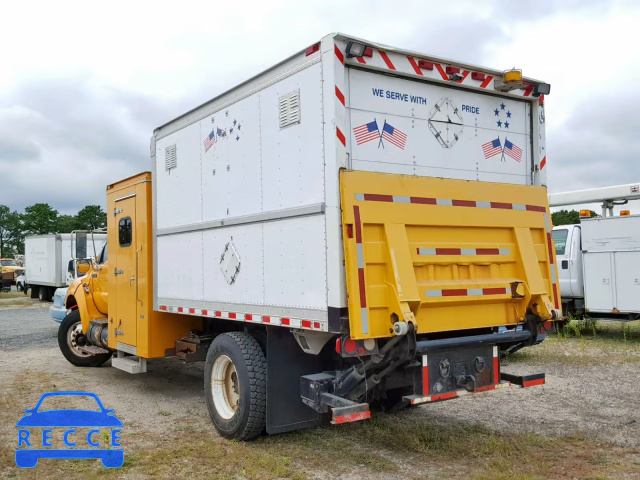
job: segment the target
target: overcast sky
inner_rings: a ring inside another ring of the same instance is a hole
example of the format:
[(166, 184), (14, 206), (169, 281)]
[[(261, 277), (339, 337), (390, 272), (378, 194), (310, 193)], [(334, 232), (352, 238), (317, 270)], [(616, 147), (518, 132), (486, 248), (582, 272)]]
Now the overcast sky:
[(62, 0), (58, 2), (3, 2), (0, 38), (0, 202), (18, 210), (37, 202), (47, 202), (62, 213), (75, 213), (86, 204), (105, 205), (105, 185), (150, 168), (149, 139), (155, 127), (213, 97), (335, 30), (391, 45), (499, 69), (522, 68), (525, 75), (548, 82), (553, 87), (546, 101), (546, 122), (549, 188), (555, 192), (640, 181), (640, 89), (636, 86), (640, 73), (640, 55), (637, 50), (640, 2), (612, 1), (418, 1), (316, 2), (275, 0), (255, 2), (173, 2), (113, 1), (102, 3)]

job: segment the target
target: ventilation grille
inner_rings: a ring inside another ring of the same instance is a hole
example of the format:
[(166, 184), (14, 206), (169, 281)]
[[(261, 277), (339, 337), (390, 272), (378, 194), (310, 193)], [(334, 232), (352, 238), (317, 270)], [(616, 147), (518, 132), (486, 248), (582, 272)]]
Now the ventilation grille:
[(281, 129), (292, 125), (299, 124), (301, 120), (299, 94), (299, 90), (296, 90), (280, 97), (279, 98), (279, 124)]
[(177, 167), (177, 159), (176, 146), (175, 144), (165, 148), (165, 166), (166, 172)]

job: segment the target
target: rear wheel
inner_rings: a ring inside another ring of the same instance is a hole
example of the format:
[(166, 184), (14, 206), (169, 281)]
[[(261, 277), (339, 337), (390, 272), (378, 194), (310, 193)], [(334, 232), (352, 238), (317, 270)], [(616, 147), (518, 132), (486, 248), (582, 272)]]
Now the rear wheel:
[(51, 301), (49, 288), (45, 286), (41, 286), (38, 291), (38, 295), (39, 301), (43, 302), (50, 301), (50, 299)]
[(16, 283), (16, 288), (17, 292), (21, 292), (23, 291), (23, 287), (21, 283)]
[(69, 362), (76, 366), (85, 367), (97, 367), (101, 365), (111, 357), (111, 353), (98, 354), (94, 355), (82, 352), (81, 347), (88, 344), (86, 335), (82, 332), (81, 318), (77, 309), (73, 309), (63, 320), (60, 325), (58, 333), (58, 341), (59, 347), (62, 353)]
[(263, 351), (255, 338), (245, 332), (232, 332), (217, 336), (212, 343), (207, 355), (205, 366), (205, 398), (212, 422), (220, 434), (227, 438), (239, 440), (249, 440), (261, 434), (265, 427), (266, 409), (266, 361)]

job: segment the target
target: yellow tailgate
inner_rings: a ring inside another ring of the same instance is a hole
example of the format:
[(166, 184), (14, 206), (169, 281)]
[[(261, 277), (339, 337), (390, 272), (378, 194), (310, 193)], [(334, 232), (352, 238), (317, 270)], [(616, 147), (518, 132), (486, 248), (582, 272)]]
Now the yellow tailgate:
[(528, 308), (545, 320), (559, 317), (560, 300), (556, 282), (557, 274), (551, 234), (546, 188), (540, 187), (343, 170), (341, 174), (341, 191), (346, 272), (351, 338), (390, 337), (395, 321), (413, 322), (419, 334), (516, 324), (523, 322)]

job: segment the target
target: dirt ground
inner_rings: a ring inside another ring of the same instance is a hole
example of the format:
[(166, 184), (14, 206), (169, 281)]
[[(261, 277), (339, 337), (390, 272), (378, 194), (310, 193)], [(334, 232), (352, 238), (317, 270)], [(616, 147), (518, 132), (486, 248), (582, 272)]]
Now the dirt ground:
[[(93, 369), (75, 368), (64, 360), (55, 343), (57, 325), (39, 304), (0, 309), (0, 477), (77, 478), (109, 477), (126, 478), (172, 478), (193, 475), (222, 478), (510, 478), (640, 478), (640, 327), (583, 325), (572, 334), (556, 336), (513, 357), (503, 368), (513, 374), (547, 372), (547, 384), (527, 389), (515, 387), (410, 409), (394, 415), (375, 413), (373, 420), (339, 427), (328, 427), (271, 437), (266, 436), (247, 444), (222, 440), (211, 426), (203, 396), (203, 364), (185, 365), (173, 358), (150, 361), (148, 374), (134, 376), (107, 366)], [(42, 393), (53, 390), (83, 390), (97, 393), (107, 408), (114, 408), (122, 423), (126, 465), (117, 470), (105, 470), (97, 460), (43, 460), (32, 470), (18, 470), (13, 460), (17, 434), (15, 424), (25, 408), (32, 408)], [(26, 332), (39, 344), (23, 342), (15, 330)]]

